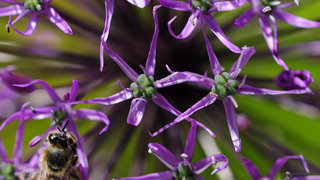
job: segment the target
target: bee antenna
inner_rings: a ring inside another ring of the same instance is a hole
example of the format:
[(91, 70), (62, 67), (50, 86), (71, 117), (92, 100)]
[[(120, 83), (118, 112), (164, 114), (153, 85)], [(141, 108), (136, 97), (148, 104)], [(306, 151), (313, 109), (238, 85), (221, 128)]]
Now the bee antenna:
[(65, 131), (65, 129), (69, 122), (69, 121), (68, 119), (62, 130), (63, 131)]

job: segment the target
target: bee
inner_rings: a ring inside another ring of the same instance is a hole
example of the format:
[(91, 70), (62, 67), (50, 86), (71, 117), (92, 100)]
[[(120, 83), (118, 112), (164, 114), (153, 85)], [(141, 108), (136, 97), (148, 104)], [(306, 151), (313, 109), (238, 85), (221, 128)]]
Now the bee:
[(46, 138), (45, 142), (47, 146), (42, 152), (40, 156), (39, 167), (40, 168), (37, 174), (36, 180), (70, 180), (70, 172), (72, 168), (77, 162), (78, 156), (76, 152), (77, 144), (77, 140), (74, 135), (69, 132), (65, 130), (65, 128), (69, 121), (68, 120), (62, 130), (58, 126), (56, 130), (49, 132)]

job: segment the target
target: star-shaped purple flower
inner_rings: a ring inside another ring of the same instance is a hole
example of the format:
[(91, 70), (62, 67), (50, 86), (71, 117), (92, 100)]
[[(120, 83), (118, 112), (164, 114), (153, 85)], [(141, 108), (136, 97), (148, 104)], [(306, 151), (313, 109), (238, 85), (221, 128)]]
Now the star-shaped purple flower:
[[(107, 41), (110, 29), (112, 17), (113, 16), (114, 6), (115, 0), (105, 0), (105, 11), (106, 15), (104, 28), (103, 32), (101, 36), (100, 51), (100, 71), (103, 71), (104, 61), (104, 45), (106, 42)], [(140, 8), (144, 8), (149, 2), (151, 0), (126, 0), (130, 3)]]
[(284, 11), (282, 9), (292, 6), (296, 4), (299, 5), (299, 0), (297, 0), (294, 2), (285, 4), (281, 4), (281, 1), (275, 0), (247, 0), (253, 7), (246, 11), (234, 21), (235, 25), (240, 28), (244, 26), (256, 15), (258, 16), (260, 25), (261, 26), (263, 35), (272, 54), (276, 62), (286, 70), (290, 70), (281, 58), (278, 53), (277, 27), (275, 18), (279, 19), (293, 26), (301, 28), (313, 28), (320, 27), (320, 22), (313, 21), (298, 17)]
[[(254, 180), (273, 180), (277, 174), (287, 161), (291, 159), (300, 159), (307, 173), (309, 173), (309, 170), (306, 162), (302, 155), (291, 155), (289, 156), (285, 156), (277, 159), (275, 163), (274, 163), (267, 176), (265, 177), (263, 177), (257, 168), (252, 162), (247, 159), (243, 157), (241, 158), (243, 162), (249, 173), (253, 179)], [(292, 175), (289, 171), (287, 174), (287, 177), (283, 180), (319, 180), (320, 178), (320, 176), (300, 176), (292, 177)]]
[[(108, 48), (106, 44), (104, 46), (109, 55), (117, 64), (123, 71), (132, 82), (130, 88), (126, 88), (121, 85), (123, 90), (111, 96), (104, 98), (96, 98), (84, 101), (76, 102), (74, 103), (89, 103), (107, 105), (112, 105), (133, 98), (130, 108), (127, 120), (128, 124), (138, 126), (143, 118), (145, 108), (148, 101), (152, 100), (155, 104), (177, 116), (181, 114), (181, 112), (173, 107), (157, 90), (158, 88), (162, 88), (170, 86), (188, 81), (192, 81), (201, 82), (205, 84), (210, 84), (208, 78), (203, 78), (201, 75), (199, 80), (197, 75), (192, 73), (189, 75), (174, 74), (159, 80), (155, 81), (153, 77), (155, 72), (155, 68), (156, 62), (155, 58), (156, 56), (156, 45), (159, 31), (158, 24), (158, 20), (157, 16), (156, 11), (160, 6), (155, 6), (153, 9), (153, 14), (155, 25), (155, 30), (151, 44), (145, 67), (141, 69), (143, 69), (144, 73), (139, 75), (115, 52)], [(198, 125), (207, 131), (213, 136), (215, 136), (213, 132), (205, 126), (199, 122), (196, 122)], [(187, 118), (187, 121), (191, 121), (191, 118)], [(191, 80), (191, 74), (193, 75)]]
[[(205, 88), (211, 89), (210, 93), (204, 97), (184, 112), (172, 122), (151, 135), (155, 136), (163, 131), (176, 124), (188, 117), (197, 111), (201, 109), (214, 103), (218, 99), (222, 100), (225, 110), (229, 129), (232, 141), (236, 152), (241, 152), (241, 142), (239, 138), (235, 109), (238, 106), (232, 95), (239, 94), (268, 95), (289, 94), (294, 94), (311, 93), (311, 89), (303, 89), (284, 91), (273, 90), (262, 88), (258, 88), (250, 86), (245, 84), (245, 77), (240, 85), (236, 79), (239, 74), (250, 58), (255, 52), (255, 49), (252, 47), (243, 47), (242, 52), (236, 62), (234, 63), (229, 72), (223, 72), (223, 67), (221, 67), (217, 58), (213, 52), (210, 48), (209, 54), (209, 58), (214, 77), (210, 82), (213, 84), (204, 84), (200, 82), (198, 83), (207, 87)], [(202, 79), (198, 76), (202, 75), (198, 75), (197, 79)]]
[(212, 165), (215, 165), (220, 162), (225, 162), (214, 169), (214, 171), (210, 174), (214, 174), (224, 169), (228, 166), (228, 159), (222, 154), (218, 154), (209, 156), (195, 163), (191, 163), (193, 155), (195, 142), (196, 132), (197, 125), (196, 125), (195, 121), (191, 121), (191, 128), (187, 138), (185, 147), (184, 151), (180, 156), (180, 158), (177, 157), (168, 150), (163, 146), (159, 144), (155, 143), (149, 143), (148, 147), (150, 148), (148, 152), (154, 154), (163, 164), (167, 166), (170, 170), (162, 172), (154, 173), (149, 174), (137, 177), (120, 178), (119, 180), (162, 180), (183, 179), (197, 179), (204, 180), (199, 174)]
[(232, 43), (223, 32), (222, 30), (216, 21), (212, 16), (211, 13), (221, 11), (229, 11), (237, 8), (243, 5), (247, 0), (231, 1), (204, 0), (188, 0), (188, 2), (171, 0), (159, 0), (160, 4), (171, 9), (179, 11), (191, 12), (190, 16), (187, 23), (182, 31), (179, 35), (175, 35), (171, 27), (171, 25), (176, 18), (176, 17), (172, 18), (168, 23), (169, 33), (174, 37), (178, 39), (184, 39), (188, 37), (194, 30), (200, 18), (203, 34), (207, 40), (206, 34), (204, 28), (204, 24), (205, 22), (210, 29), (217, 37), (222, 43), (232, 51), (236, 53), (240, 53), (241, 49)]
[(38, 165), (39, 160), (40, 156), (40, 150), (28, 160), (25, 162), (22, 161), (23, 143), (23, 136), (25, 127), (24, 123), (25, 115), (25, 109), (29, 104), (29, 102), (26, 103), (21, 106), (20, 121), (18, 128), (16, 132), (16, 138), (15, 140), (12, 159), (9, 158), (5, 150), (3, 143), (2, 142), (0, 138), (0, 149), (1, 165), (0, 169), (6, 168), (10, 168), (12, 174), (2, 174), (0, 173), (0, 180), (3, 175), (4, 179), (9, 177), (9, 176), (13, 178), (25, 173), (30, 173), (34, 172), (39, 168)]
[[(24, 121), (35, 119), (43, 119), (47, 118), (51, 116), (52, 120), (54, 121), (50, 127), (41, 135), (34, 138), (30, 141), (29, 146), (33, 146), (39, 143), (41, 139), (47, 136), (47, 133), (55, 129), (57, 125), (61, 126), (66, 120), (70, 121), (68, 125), (69, 128), (68, 131), (72, 132), (76, 137), (78, 141), (77, 152), (79, 158), (78, 162), (81, 170), (83, 179), (88, 179), (88, 162), (81, 138), (78, 132), (76, 124), (73, 118), (86, 119), (97, 121), (103, 121), (106, 125), (100, 132), (100, 134), (107, 131), (109, 124), (109, 120), (107, 116), (102, 112), (94, 110), (88, 109), (72, 109), (72, 103), (75, 102), (76, 94), (78, 90), (79, 86), (78, 81), (74, 80), (70, 91), (65, 94), (62, 99), (60, 98), (52, 87), (44, 81), (40, 80), (35, 80), (27, 84), (15, 85), (18, 87), (26, 87), (31, 86), (36, 83), (41, 85), (45, 89), (52, 100), (56, 104), (53, 106), (39, 107), (32, 109), (25, 110)], [(0, 131), (9, 123), (19, 118), (22, 112), (16, 112), (9, 117), (4, 121), (0, 127)]]
[[(54, 8), (50, 7), (49, 4), (52, 0), (24, 0), (24, 3), (13, 0), (0, 0), (0, 2), (4, 2), (6, 3), (13, 4), (12, 5), (0, 8), (0, 16), (10, 16), (7, 28), (7, 29), (9, 33), (9, 26), (13, 28), (16, 32), (22, 35), (27, 36), (31, 35), (34, 32), (39, 20), (40, 15), (43, 14), (62, 31), (67, 34), (72, 34), (72, 31), (68, 24), (67, 24)], [(15, 28), (13, 25), (24, 16), (30, 13), (31, 15), (26, 31), (22, 32)], [(15, 16), (13, 15), (18, 15), (18, 16), (15, 20), (11, 21), (11, 16)]]

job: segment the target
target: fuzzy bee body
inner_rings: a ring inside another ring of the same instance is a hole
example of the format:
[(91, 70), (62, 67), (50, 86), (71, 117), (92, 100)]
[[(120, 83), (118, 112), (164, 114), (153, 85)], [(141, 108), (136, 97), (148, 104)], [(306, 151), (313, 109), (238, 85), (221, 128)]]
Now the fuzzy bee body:
[(46, 139), (47, 146), (42, 152), (40, 158), (39, 166), (40, 168), (37, 174), (36, 180), (70, 180), (70, 172), (72, 167), (76, 164), (78, 157), (76, 152), (77, 142), (76, 138), (72, 134), (68, 132), (55, 130), (49, 133)]

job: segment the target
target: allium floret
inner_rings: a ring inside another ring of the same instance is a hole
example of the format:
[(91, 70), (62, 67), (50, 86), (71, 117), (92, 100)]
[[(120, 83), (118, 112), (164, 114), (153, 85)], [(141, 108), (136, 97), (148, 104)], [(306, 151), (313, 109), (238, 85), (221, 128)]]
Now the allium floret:
[[(71, 34), (73, 33), (70, 27), (59, 14), (56, 10), (49, 5), (49, 3), (53, 0), (24, 0), (24, 3), (13, 0), (0, 0), (0, 2), (4, 2), (6, 3), (13, 4), (12, 5), (0, 8), (0, 16), (9, 16), (9, 19), (7, 27), (7, 31), (9, 32), (9, 27), (11, 27), (18, 33), (22, 35), (27, 36), (31, 35), (35, 30), (39, 20), (41, 14), (43, 14), (62, 31), (67, 34)], [(26, 30), (23, 32), (20, 31), (16, 28), (13, 25), (21, 19), (21, 18), (30, 13), (31, 15), (30, 20)], [(11, 16), (15, 16), (13, 15), (18, 15), (18, 16), (15, 20), (11, 21)]]
[(149, 174), (137, 177), (120, 178), (119, 180), (146, 180), (163, 179), (188, 180), (192, 180), (203, 179), (199, 174), (212, 165), (217, 165), (217, 163), (223, 162), (222, 164), (215, 168), (211, 174), (212, 175), (228, 167), (229, 162), (227, 158), (222, 154), (218, 154), (209, 156), (195, 163), (191, 163), (192, 158), (193, 156), (196, 137), (196, 131), (197, 125), (194, 120), (191, 123), (191, 128), (188, 135), (185, 146), (184, 151), (178, 158), (162, 145), (155, 143), (149, 143), (149, 148), (148, 152), (156, 156), (163, 164), (167, 166), (170, 170), (162, 172), (154, 173)]

